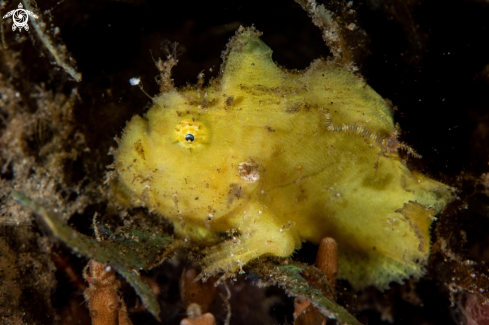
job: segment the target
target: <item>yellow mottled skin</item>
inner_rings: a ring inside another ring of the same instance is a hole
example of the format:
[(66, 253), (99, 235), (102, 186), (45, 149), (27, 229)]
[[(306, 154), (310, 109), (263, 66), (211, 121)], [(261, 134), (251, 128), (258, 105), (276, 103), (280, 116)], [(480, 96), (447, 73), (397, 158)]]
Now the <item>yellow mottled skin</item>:
[[(252, 29), (240, 29), (228, 45), (227, 56), (220, 79), (207, 88), (183, 89), (161, 94), (144, 117), (134, 116), (125, 129), (116, 157), (116, 166), (120, 182), (134, 204), (145, 206), (172, 221), (178, 234), (199, 244), (213, 245), (203, 262), (205, 274), (236, 270), (250, 260), (263, 255), (290, 256), (305, 240), (317, 243), (325, 236), (333, 237), (338, 242), (339, 278), (348, 279), (356, 289), (372, 284), (383, 288), (391, 281), (399, 281), (411, 275), (420, 276), (430, 248), (429, 228), (433, 218), (449, 200), (451, 193), (447, 186), (409, 170), (400, 159), (396, 149), (409, 149), (397, 141), (391, 110), (384, 100), (361, 79), (339, 66), (322, 60), (315, 61), (303, 72), (289, 72), (277, 67), (271, 57), (272, 51), (258, 38), (259, 34)], [(225, 232), (232, 237), (223, 242)]]

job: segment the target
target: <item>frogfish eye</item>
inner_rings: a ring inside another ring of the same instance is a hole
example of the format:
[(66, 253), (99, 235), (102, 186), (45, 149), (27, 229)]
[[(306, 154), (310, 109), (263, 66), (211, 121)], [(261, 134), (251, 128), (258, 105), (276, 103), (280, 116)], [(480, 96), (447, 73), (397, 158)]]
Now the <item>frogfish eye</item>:
[(175, 139), (175, 143), (179, 143), (182, 147), (187, 148), (196, 149), (207, 143), (208, 139), (208, 131), (205, 125), (201, 122), (194, 119), (186, 119), (178, 123), (175, 127), (174, 133)]

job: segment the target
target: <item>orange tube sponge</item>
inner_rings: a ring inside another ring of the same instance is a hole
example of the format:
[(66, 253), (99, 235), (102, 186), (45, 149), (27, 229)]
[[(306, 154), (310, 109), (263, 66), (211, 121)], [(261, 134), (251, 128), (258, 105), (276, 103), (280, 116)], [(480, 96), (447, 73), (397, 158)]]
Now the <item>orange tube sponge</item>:
[(116, 275), (114, 269), (107, 265), (102, 264), (94, 260), (90, 260), (84, 270), (83, 275), (89, 286), (84, 292), (84, 296), (87, 302), (92, 321), (92, 325), (132, 325), (132, 323), (127, 315), (127, 311), (124, 302), (120, 297), (118, 293), (120, 286), (120, 282), (116, 279)]

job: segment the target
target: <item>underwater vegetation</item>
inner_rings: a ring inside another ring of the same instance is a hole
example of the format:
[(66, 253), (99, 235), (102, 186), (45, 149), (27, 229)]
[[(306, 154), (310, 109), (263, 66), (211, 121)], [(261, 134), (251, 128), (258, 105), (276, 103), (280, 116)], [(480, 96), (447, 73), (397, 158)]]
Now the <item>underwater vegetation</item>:
[[(0, 21), (0, 320), (1, 324), (238, 324), (387, 324), (482, 324), (486, 319), (489, 282), (487, 269), (489, 213), (487, 88), (489, 84), (487, 37), (488, 4), (478, 1), (323, 1), (280, 1), (213, 4), (141, 1), (108, 2), (21, 1), (40, 18), (29, 20), (29, 32), (12, 31), (10, 19)], [(19, 3), (0, 2), (1, 17)]]

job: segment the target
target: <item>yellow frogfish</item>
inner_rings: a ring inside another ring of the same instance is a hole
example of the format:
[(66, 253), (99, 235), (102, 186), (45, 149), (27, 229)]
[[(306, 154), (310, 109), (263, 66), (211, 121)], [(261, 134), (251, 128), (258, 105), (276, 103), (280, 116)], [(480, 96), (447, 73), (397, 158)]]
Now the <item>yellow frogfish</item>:
[(271, 49), (258, 38), (261, 34), (252, 28), (240, 28), (227, 46), (220, 76), (206, 88), (201, 85), (168, 91), (154, 98), (152, 106), (144, 117), (134, 116), (126, 126), (115, 158), (119, 186), (131, 199), (133, 205), (146, 207), (172, 222), (177, 235), (196, 245), (209, 246), (208, 253), (202, 262), (204, 274), (238, 270), (250, 260), (267, 255), (287, 257), (300, 247), (302, 241), (318, 243), (326, 236), (334, 238), (338, 244), (338, 278), (347, 279), (357, 290), (371, 284), (384, 289), (390, 281), (400, 281), (410, 276), (421, 276), (430, 251), (430, 224), (452, 197), (452, 191), (448, 186), (408, 169), (399, 155), (399, 149), (415, 155), (412, 149), (399, 141), (390, 105), (359, 77), (333, 62), (318, 59), (302, 72), (284, 70), (273, 62)]

